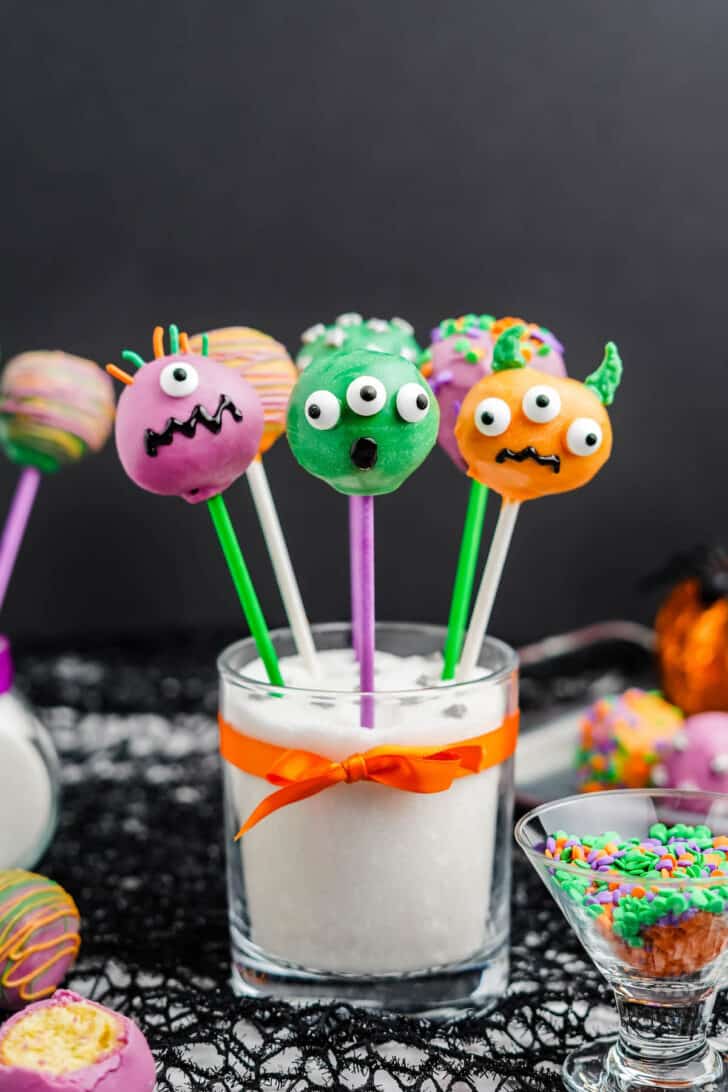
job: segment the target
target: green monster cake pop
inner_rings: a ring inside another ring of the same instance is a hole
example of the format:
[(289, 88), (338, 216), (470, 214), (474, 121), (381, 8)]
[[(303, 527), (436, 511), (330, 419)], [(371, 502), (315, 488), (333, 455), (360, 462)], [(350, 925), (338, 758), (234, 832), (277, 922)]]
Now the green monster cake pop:
[(304, 469), (327, 482), (338, 491), (349, 495), (370, 496), (395, 491), (425, 459), (436, 441), (439, 419), (438, 407), (430, 389), (415, 365), (402, 357), (377, 351), (357, 350), (338, 353), (327, 359), (318, 358), (306, 368), (293, 391), (288, 412), (288, 437), (293, 454)]

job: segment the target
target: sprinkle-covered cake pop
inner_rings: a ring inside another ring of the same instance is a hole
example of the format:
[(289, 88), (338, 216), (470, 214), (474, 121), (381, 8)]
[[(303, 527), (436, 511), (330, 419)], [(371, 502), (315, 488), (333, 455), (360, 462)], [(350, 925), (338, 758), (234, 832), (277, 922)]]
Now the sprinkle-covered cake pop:
[(547, 329), (511, 316), (496, 319), (492, 316), (468, 314), (457, 318), (444, 319), (431, 333), (431, 344), (421, 359), (422, 370), (429, 380), (440, 406), (440, 422), (438, 443), (459, 469), (466, 470), (466, 465), (456, 443), (454, 429), (465, 396), (478, 381), (491, 373), (494, 347), (498, 339), (505, 330), (517, 325), (521, 330), (521, 350), (526, 363), (544, 374), (556, 376), (566, 376), (566, 370), (563, 359), (563, 346)]
[(673, 735), (668, 746), (663, 750), (661, 762), (653, 772), (655, 783), (662, 787), (708, 791), (728, 794), (728, 713), (712, 712), (695, 715), (686, 719), (680, 731)]
[(9, 458), (17, 464), (34, 467), (47, 473), (78, 460), (88, 451), (99, 451), (110, 434), (114, 412), (113, 388), (110, 379), (95, 362), (62, 352), (38, 351), (24, 353), (8, 361), (0, 379), (0, 440)]
[(327, 482), (340, 492), (352, 495), (377, 495), (395, 491), (424, 460), (435, 443), (439, 417), (437, 405), (430, 389), (415, 365), (401, 356), (359, 350), (317, 360), (303, 372), (293, 392), (288, 413), (288, 438), (294, 455), (304, 469)]
[(717, 958), (728, 945), (728, 924), (726, 913), (728, 902), (728, 837), (715, 835), (708, 826), (655, 823), (649, 830), (648, 837), (624, 839), (614, 830), (597, 835), (573, 835), (560, 831), (549, 836), (543, 848), (544, 855), (554, 860), (553, 881), (592, 918), (616, 955), (635, 969), (654, 978), (672, 978), (695, 973)]
[(0, 871), (0, 1009), (13, 1010), (52, 994), (74, 963), (80, 947), (79, 912), (72, 898), (56, 883), (42, 876), (19, 869)]
[[(261, 400), (264, 414), (264, 427), (259, 454), (265, 453), (285, 430), (286, 412), (291, 392), (298, 378), (298, 372), (285, 347), (268, 335), (255, 329), (246, 327), (228, 327), (213, 330), (207, 335), (209, 359), (234, 369), (255, 388)], [(198, 354), (202, 353), (203, 335), (197, 334), (189, 338), (190, 351)]]
[(387, 320), (376, 318), (365, 319), (358, 313), (352, 312), (339, 315), (334, 323), (328, 326), (318, 323), (308, 328), (302, 335), (303, 346), (297, 357), (297, 365), (302, 370), (321, 359), (325, 360), (342, 351), (350, 352), (362, 349), (382, 352), (415, 362), (420, 358), (421, 350), (414, 336), (414, 328), (407, 320), (397, 317)]
[[(263, 432), (263, 411), (260, 399), (253, 386), (234, 370), (204, 356), (181, 350), (173, 343), (173, 352), (146, 363), (135, 354), (127, 352), (123, 356), (140, 369), (132, 377), (111, 366), (112, 373), (127, 383), (118, 403), (115, 435), (119, 458), (128, 476), (140, 487), (155, 494), (178, 496), (191, 503), (203, 502), (222, 492), (243, 474), (260, 449)], [(156, 337), (156, 351), (160, 351), (160, 339)]]
[(156, 1065), (145, 1038), (135, 1023), (122, 1015), (69, 991), (59, 991), (49, 1000), (34, 1004), (8, 1021), (0, 1030), (0, 1092), (153, 1092), (156, 1081)]
[(577, 774), (580, 791), (587, 792), (610, 788), (644, 788), (653, 784), (652, 775), (663, 754), (682, 727), (684, 718), (681, 712), (656, 693), (632, 687), (619, 696), (599, 699), (588, 711), (580, 726), (581, 736), (577, 757)]
[(505, 500), (519, 502), (550, 494), (571, 491), (588, 483), (608, 460), (612, 445), (612, 429), (605, 407), (611, 404), (621, 377), (622, 365), (615, 345), (608, 343), (601, 367), (583, 382), (563, 377), (545, 377), (526, 363), (521, 347), (522, 328), (511, 327), (499, 338), (494, 352), (493, 373), (477, 383), (466, 396), (455, 429), (456, 440), (471, 477), (497, 491)]

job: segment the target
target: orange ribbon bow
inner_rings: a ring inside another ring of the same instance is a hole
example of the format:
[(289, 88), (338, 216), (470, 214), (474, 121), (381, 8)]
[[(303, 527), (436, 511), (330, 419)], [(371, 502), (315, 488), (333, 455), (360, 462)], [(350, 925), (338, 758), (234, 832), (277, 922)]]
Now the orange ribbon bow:
[(315, 795), (337, 784), (371, 781), (404, 791), (418, 793), (436, 793), (448, 790), (456, 779), (481, 772), (503, 762), (513, 754), (517, 740), (519, 715), (517, 711), (508, 716), (498, 728), (483, 735), (437, 748), (400, 747), (385, 745), (337, 762), (308, 751), (284, 748), (240, 733), (219, 715), (220, 749), (223, 758), (241, 770), (265, 780), (280, 788), (260, 803), (237, 833), (236, 841), (266, 817), (281, 808)]

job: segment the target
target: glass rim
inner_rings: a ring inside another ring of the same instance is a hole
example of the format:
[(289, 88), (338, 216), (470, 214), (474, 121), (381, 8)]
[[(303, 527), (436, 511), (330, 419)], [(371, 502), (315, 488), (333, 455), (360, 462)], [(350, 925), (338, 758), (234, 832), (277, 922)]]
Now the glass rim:
[(517, 844), (533, 864), (565, 871), (574, 876), (583, 879), (590, 877), (601, 882), (615, 882), (621, 875), (623, 883), (638, 886), (674, 888), (690, 886), (712, 886), (721, 882), (728, 885), (728, 875), (714, 879), (710, 877), (678, 877), (670, 879), (654, 878), (647, 880), (639, 876), (632, 878), (627, 874), (605, 873), (591, 867), (583, 868), (547, 856), (527, 843), (524, 832), (528, 824), (552, 808), (573, 803), (583, 803), (593, 797), (623, 799), (640, 797), (644, 798), (667, 797), (689, 800), (722, 801), (728, 810), (728, 795), (724, 793), (699, 790), (653, 789), (624, 789), (604, 790), (597, 793), (581, 793), (546, 802), (531, 809), (518, 820), (514, 829), (514, 837)]
[[(504, 667), (466, 680), (441, 680), (434, 686), (399, 689), (380, 689), (368, 692), (357, 689), (329, 689), (324, 686), (302, 687), (279, 685), (247, 675), (233, 665), (232, 660), (241, 649), (256, 649), (255, 639), (251, 636), (241, 639), (225, 647), (217, 658), (217, 667), (219, 675), (232, 684), (247, 690), (270, 694), (336, 695), (341, 699), (366, 697), (379, 698), (404, 698), (427, 693), (462, 693), (468, 689), (486, 684), (496, 686), (508, 679), (519, 668), (518, 654), (507, 643), (487, 634), (482, 645), (498, 649), (504, 661)], [(390, 631), (403, 631), (415, 629), (439, 635), (442, 644), (447, 631), (445, 627), (430, 623), (377, 621), (376, 629), (385, 628)], [(342, 621), (313, 624), (311, 628), (313, 635), (351, 630), (351, 623)], [(273, 642), (283, 637), (293, 637), (289, 627), (280, 627), (269, 632)]]

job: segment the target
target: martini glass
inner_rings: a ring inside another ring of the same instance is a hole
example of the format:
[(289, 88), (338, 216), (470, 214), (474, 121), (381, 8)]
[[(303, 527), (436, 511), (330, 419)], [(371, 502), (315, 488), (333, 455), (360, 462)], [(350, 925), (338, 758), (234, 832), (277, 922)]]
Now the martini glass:
[[(537, 808), (522, 818), (515, 829), (516, 839), (597, 967), (613, 989), (620, 1025), (615, 1037), (594, 1042), (568, 1055), (563, 1068), (564, 1085), (572, 1092), (643, 1092), (648, 1089), (712, 1092), (728, 1092), (728, 1069), (706, 1038), (718, 986), (725, 985), (728, 969), (728, 871), (713, 863), (715, 875), (665, 878), (658, 859), (652, 862), (648, 879), (638, 858), (649, 850), (656, 823), (677, 830), (679, 852), (694, 874), (710, 861), (711, 845), (707, 844), (706, 826), (714, 836), (728, 835), (728, 795), (701, 792), (624, 790), (588, 794), (556, 801)], [(565, 863), (552, 859), (549, 837), (560, 834), (579, 838), (609, 834), (607, 854), (613, 853), (615, 843), (634, 842), (625, 852), (634, 858), (635, 872), (619, 877), (610, 875), (597, 859)]]

